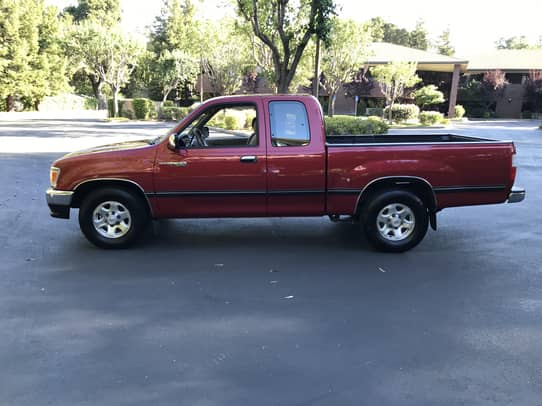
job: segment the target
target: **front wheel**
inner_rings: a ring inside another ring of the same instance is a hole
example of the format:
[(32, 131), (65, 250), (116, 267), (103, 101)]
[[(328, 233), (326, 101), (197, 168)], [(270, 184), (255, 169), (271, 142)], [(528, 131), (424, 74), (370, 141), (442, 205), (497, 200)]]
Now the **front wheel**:
[(416, 246), (425, 236), (428, 226), (428, 212), (422, 200), (416, 195), (408, 191), (400, 190), (388, 190), (375, 195), (366, 203), (362, 213), (362, 226), (370, 243), (379, 250), (389, 252), (403, 252)]
[(138, 197), (127, 191), (122, 189), (105, 188), (96, 190), (85, 197), (79, 211), (79, 222), (81, 230), (88, 240), (98, 247), (105, 248), (124, 248), (133, 244), (141, 235), (148, 222), (149, 218), (144, 202)]

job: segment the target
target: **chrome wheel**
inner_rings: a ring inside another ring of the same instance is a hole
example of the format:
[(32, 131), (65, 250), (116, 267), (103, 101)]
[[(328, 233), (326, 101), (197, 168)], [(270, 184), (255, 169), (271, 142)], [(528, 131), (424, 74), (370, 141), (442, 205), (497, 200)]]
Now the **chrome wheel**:
[(130, 212), (123, 204), (116, 201), (106, 201), (99, 204), (93, 211), (92, 222), (95, 229), (100, 235), (106, 238), (114, 239), (122, 237), (128, 233), (132, 225), (132, 220)]
[(415, 216), (411, 208), (401, 203), (392, 203), (381, 209), (377, 216), (376, 224), (378, 231), (383, 238), (389, 241), (401, 241), (409, 237), (415, 229)]

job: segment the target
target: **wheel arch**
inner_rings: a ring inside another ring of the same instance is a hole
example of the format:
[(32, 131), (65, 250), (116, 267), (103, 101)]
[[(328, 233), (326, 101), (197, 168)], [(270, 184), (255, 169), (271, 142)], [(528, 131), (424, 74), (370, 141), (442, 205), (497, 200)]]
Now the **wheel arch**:
[(438, 207), (436, 195), (430, 182), (423, 178), (412, 176), (390, 176), (375, 179), (368, 183), (361, 191), (357, 199), (355, 213), (356, 217), (360, 216), (363, 206), (371, 196), (384, 190), (394, 189), (411, 191), (417, 195), (424, 202), (430, 213), (435, 213)]
[(114, 178), (102, 178), (98, 179), (90, 179), (80, 183), (74, 188), (74, 192), (72, 200), (71, 207), (75, 208), (79, 208), (84, 197), (95, 190), (106, 187), (120, 188), (121, 189), (126, 190), (141, 198), (144, 202), (149, 215), (153, 216), (152, 207), (142, 187), (137, 183), (131, 180)]

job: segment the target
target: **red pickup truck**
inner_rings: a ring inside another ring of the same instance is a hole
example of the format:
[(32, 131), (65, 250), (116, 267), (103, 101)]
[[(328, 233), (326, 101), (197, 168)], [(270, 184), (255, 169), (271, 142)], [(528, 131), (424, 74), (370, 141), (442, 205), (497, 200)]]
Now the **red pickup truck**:
[(84, 235), (95, 245), (105, 248), (121, 248), (132, 244), (143, 232), (150, 219), (162, 218), (328, 216), (334, 221), (349, 219), (359, 222), (370, 243), (380, 250), (398, 252), (410, 249), (422, 240), (429, 225), (436, 230), (436, 212), (448, 207), (522, 201), (526, 192), (513, 186), (516, 172), (513, 161), (515, 150), (514, 143), (455, 135), (374, 135), (326, 136), (321, 106), (314, 97), (306, 95), (250, 95), (215, 98), (202, 104), (168, 133), (155, 139), (114, 144), (69, 154), (54, 162), (50, 170), (51, 186), (45, 193), (52, 217), (69, 218), (70, 208), (79, 208), (79, 224)]

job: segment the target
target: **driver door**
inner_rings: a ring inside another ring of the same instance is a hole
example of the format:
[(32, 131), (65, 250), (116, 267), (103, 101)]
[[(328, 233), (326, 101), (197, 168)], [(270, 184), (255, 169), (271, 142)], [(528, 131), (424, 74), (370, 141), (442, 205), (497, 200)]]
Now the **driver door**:
[[(170, 148), (166, 142), (161, 145), (157, 155), (155, 178), (155, 197), (162, 213), (166, 217), (233, 217), (266, 216), (266, 147), (263, 135), (258, 133), (257, 128), (265, 128), (260, 104), (239, 104), (212, 104), (180, 131), (189, 147), (177, 149)], [(199, 131), (197, 138), (194, 130)]]

